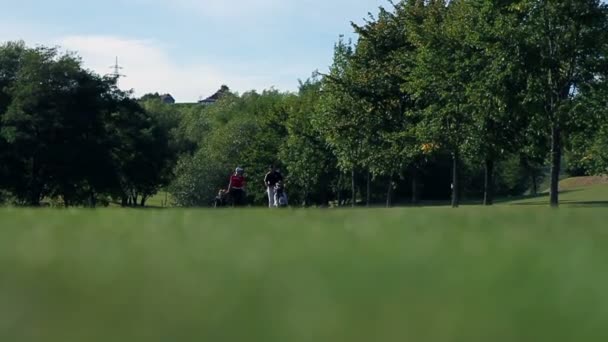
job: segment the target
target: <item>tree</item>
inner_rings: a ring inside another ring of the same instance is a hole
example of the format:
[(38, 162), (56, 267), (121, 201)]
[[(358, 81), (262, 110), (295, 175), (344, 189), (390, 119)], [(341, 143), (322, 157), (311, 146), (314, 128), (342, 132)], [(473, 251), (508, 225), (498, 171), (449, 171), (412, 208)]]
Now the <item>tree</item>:
[(9, 149), (19, 157), (13, 171), (21, 174), (12, 178), (11, 190), (19, 200), (30, 205), (38, 205), (44, 196), (61, 195), (67, 206), (78, 196), (77, 192), (87, 176), (79, 165), (91, 152), (86, 148), (94, 142), (102, 124), (99, 103), (99, 95), (105, 86), (102, 80), (82, 69), (78, 58), (69, 54), (59, 54), (56, 49), (40, 47), (26, 50), (15, 81), (9, 89), (11, 103), (2, 119), (2, 135), (9, 144)]
[(571, 115), (567, 124), (571, 131), (566, 138), (566, 142), (565, 146), (569, 152), (569, 156), (568, 160), (570, 168), (581, 170), (586, 174), (595, 175), (604, 175), (608, 173), (608, 100), (608, 77), (608, 72), (603, 75), (599, 75), (596, 83), (581, 88), (579, 95), (575, 100)]
[(312, 204), (327, 205), (331, 195), (331, 184), (337, 172), (335, 158), (314, 126), (312, 121), (318, 108), (322, 82), (314, 77), (305, 82), (301, 82), (298, 95), (289, 97), (288, 110), (288, 118), (285, 124), (288, 134), (285, 143), (281, 145), (279, 153), (281, 162), (286, 168), (289, 174), (288, 183), (290, 190), (289, 194), (293, 204), (295, 199), (300, 199), (305, 206)]
[(522, 133), (527, 125), (527, 117), (522, 107), (525, 86), (524, 69), (525, 62), (522, 58), (517, 45), (522, 38), (517, 33), (515, 19), (509, 8), (509, 2), (467, 1), (460, 0), (452, 3), (450, 30), (461, 43), (457, 48), (465, 52), (462, 63), (471, 77), (465, 87), (466, 104), (465, 109), (471, 116), (471, 126), (470, 135), (464, 145), (465, 150), (474, 161), (481, 161), (484, 165), (484, 205), (493, 205), (495, 167), (500, 160), (519, 149), (523, 141)]
[(139, 100), (141, 102), (152, 102), (156, 101), (161, 102), (161, 95), (157, 92), (153, 93), (148, 93), (143, 95)]
[[(163, 186), (168, 185), (173, 178), (173, 169), (178, 160), (179, 155), (188, 151), (190, 147), (184, 140), (180, 133), (180, 124), (182, 120), (182, 112), (179, 111), (176, 106), (164, 103), (156, 98), (148, 101), (138, 101), (149, 117), (153, 120), (156, 132), (156, 145), (166, 140), (167, 145), (156, 146), (166, 153), (164, 156), (158, 155), (164, 160), (161, 160), (162, 168), (159, 180), (159, 184)], [(196, 106), (199, 108), (205, 108), (201, 106)]]
[(354, 75), (352, 65), (353, 48), (351, 43), (346, 43), (340, 38), (334, 49), (334, 59), (329, 74), (323, 76), (323, 80), (321, 100), (313, 121), (314, 127), (323, 137), (337, 159), (338, 167), (343, 174), (350, 173), (351, 185), (351, 205), (356, 206), (356, 189), (355, 178), (357, 168), (364, 166), (363, 162), (367, 157), (369, 144), (366, 139), (372, 135), (368, 131), (371, 127), (366, 122), (370, 109), (369, 105), (360, 99), (354, 90), (353, 79)]
[(368, 135), (365, 141), (366, 158), (361, 163), (375, 176), (388, 177), (387, 206), (391, 206), (391, 194), (395, 183), (393, 179), (407, 169), (412, 170), (413, 181), (412, 202), (416, 201), (417, 194), (416, 187), (418, 166), (416, 162), (421, 156), (420, 144), (416, 138), (415, 129), (418, 119), (415, 115), (411, 115), (414, 103), (410, 88), (404, 85), (407, 81), (414, 65), (415, 56), (417, 52), (416, 48), (408, 39), (408, 13), (403, 4), (395, 5), (394, 13), (381, 7), (377, 18), (371, 17), (364, 26), (353, 25), (360, 38), (352, 58), (353, 79), (350, 85), (350, 92), (364, 103), (368, 110), (364, 115), (365, 131)]
[(249, 183), (249, 198), (256, 204), (268, 204), (268, 198), (263, 185), (263, 180), (270, 164), (275, 164), (281, 168), (279, 155), (280, 149), (285, 143), (288, 133), (285, 124), (288, 118), (288, 110), (286, 102), (290, 95), (272, 89), (264, 91), (260, 94), (254, 93), (246, 93), (241, 97), (240, 121), (244, 117), (250, 117), (250, 131), (244, 138), (248, 139), (241, 149), (239, 159), (233, 159), (233, 165), (245, 166)]
[(598, 0), (522, 0), (514, 6), (520, 17), (519, 27), (523, 30), (527, 39), (523, 41), (528, 68), (527, 93), (527, 103), (540, 106), (551, 143), (551, 175), (550, 202), (553, 207), (558, 206), (558, 186), (563, 148), (563, 135), (568, 133), (567, 120), (572, 114), (573, 101), (579, 94), (580, 89), (597, 81), (597, 74), (606, 64), (606, 51), (605, 47), (608, 42), (608, 20), (607, 7)]
[(423, 9), (416, 7), (417, 13), (422, 14), (422, 23), (419, 29), (413, 33), (412, 40), (417, 46), (418, 50), (416, 61), (416, 68), (412, 71), (408, 85), (414, 95), (420, 109), (421, 120), (418, 126), (418, 132), (420, 139), (440, 146), (452, 155), (452, 207), (458, 207), (460, 199), (460, 171), (462, 159), (463, 147), (471, 135), (472, 119), (467, 107), (468, 103), (466, 96), (466, 85), (470, 83), (472, 77), (470, 61), (472, 50), (462, 48), (462, 38), (458, 30), (453, 27), (458, 24), (451, 20), (457, 7), (453, 2), (448, 4), (444, 1), (435, 1), (423, 6)]
[(0, 98), (3, 109), (0, 124), (0, 138), (3, 180), (8, 180), (2, 186), (10, 191), (19, 203), (38, 206), (43, 198), (61, 199), (65, 206), (78, 205), (95, 205), (98, 197), (110, 194), (131, 198), (133, 205), (138, 196), (142, 197), (141, 204), (163, 184), (167, 182), (170, 175), (170, 154), (167, 129), (144, 111), (130, 95), (117, 89), (115, 79), (102, 77), (82, 68), (80, 59), (74, 54), (60, 52), (55, 48), (40, 47), (32, 49), (19, 43), (4, 45), (0, 51), (0, 73), (3, 86)]
[(153, 116), (144, 110), (138, 102), (132, 99), (115, 88), (115, 106), (107, 118), (107, 130), (110, 134), (111, 143), (110, 147), (114, 168), (114, 175), (119, 185), (114, 189), (113, 194), (119, 197), (123, 206), (145, 206), (146, 200), (158, 192), (160, 188), (168, 184), (171, 178), (171, 166), (174, 159), (174, 154), (169, 145), (169, 134)]
[(15, 184), (22, 173), (19, 169), (18, 157), (10, 147), (8, 142), (2, 133), (3, 122), (3, 118), (8, 108), (12, 101), (12, 96), (9, 91), (16, 81), (19, 69), (27, 50), (23, 42), (9, 42), (0, 46), (0, 189), (6, 189), (10, 188), (12, 184)]

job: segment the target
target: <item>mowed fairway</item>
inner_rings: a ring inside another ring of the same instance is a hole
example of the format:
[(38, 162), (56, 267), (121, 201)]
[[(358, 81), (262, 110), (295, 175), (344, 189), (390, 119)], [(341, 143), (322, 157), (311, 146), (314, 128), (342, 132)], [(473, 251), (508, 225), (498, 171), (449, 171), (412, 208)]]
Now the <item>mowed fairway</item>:
[(94, 342), (127, 341), (479, 341), (608, 341), (608, 210), (604, 208), (565, 208), (554, 210), (533, 206), (501, 206), (493, 208), (467, 207), (456, 210), (441, 208), (270, 211), (264, 210), (56, 210), (0, 209), (0, 341)]

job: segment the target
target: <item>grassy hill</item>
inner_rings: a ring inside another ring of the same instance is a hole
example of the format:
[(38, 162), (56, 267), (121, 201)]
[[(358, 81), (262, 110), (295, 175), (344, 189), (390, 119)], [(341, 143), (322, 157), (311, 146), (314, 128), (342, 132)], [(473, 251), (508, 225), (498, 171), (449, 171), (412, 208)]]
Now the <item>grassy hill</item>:
[[(608, 206), (608, 177), (574, 177), (565, 179), (560, 182), (560, 203), (565, 206), (581, 207), (582, 206)], [(501, 204), (514, 205), (547, 205), (549, 200), (548, 191), (540, 195), (514, 200), (507, 200)]]

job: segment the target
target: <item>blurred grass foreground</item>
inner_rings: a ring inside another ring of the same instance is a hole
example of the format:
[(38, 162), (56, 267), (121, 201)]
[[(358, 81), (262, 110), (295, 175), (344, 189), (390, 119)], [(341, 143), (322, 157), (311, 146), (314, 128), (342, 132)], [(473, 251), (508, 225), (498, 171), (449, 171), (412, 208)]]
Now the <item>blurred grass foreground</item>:
[(549, 210), (537, 207), (505, 206), (488, 209), (471, 207), (454, 210), (441, 208), (401, 209), (268, 211), (264, 210), (222, 211), (188, 210), (62, 210), (0, 209), (0, 342), (38, 341), (61, 342), (84, 341), (425, 341), (608, 341), (608, 210), (595, 208)]

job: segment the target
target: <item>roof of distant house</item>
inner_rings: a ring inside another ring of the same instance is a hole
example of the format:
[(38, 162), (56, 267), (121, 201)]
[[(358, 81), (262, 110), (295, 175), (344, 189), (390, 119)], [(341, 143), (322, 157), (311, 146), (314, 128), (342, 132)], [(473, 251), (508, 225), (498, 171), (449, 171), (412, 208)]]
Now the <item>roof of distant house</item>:
[(223, 95), (230, 91), (229, 87), (225, 86), (227, 85), (222, 85), (222, 87), (215, 93), (211, 96), (203, 100), (199, 101), (199, 103), (214, 103), (220, 99)]
[(165, 94), (160, 96), (161, 101), (165, 102), (167, 101), (171, 102), (175, 102), (175, 100), (172, 95), (168, 94)]

